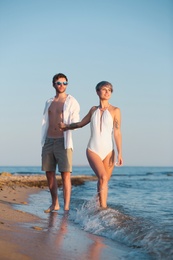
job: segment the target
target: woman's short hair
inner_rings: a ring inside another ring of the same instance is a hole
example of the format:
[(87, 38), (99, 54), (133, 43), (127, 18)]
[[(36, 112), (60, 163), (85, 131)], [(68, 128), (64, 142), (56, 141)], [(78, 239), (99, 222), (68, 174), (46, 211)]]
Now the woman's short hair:
[(99, 82), (96, 86), (96, 91), (98, 91), (104, 86), (110, 87), (112, 93), (113, 91), (113, 87), (111, 83), (107, 81), (103, 81)]

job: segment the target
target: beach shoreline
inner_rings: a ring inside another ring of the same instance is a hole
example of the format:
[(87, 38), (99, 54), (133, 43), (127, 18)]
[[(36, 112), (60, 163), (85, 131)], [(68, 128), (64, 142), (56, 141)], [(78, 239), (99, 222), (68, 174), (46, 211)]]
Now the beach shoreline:
[[(56, 212), (49, 213), (49, 219), (48, 223), (44, 223), (44, 228), (41, 227), (40, 223), (43, 223), (43, 220), (33, 214), (27, 213), (23, 211), (16, 210), (14, 206), (20, 204), (27, 204), (29, 196), (32, 194), (37, 193), (47, 188), (45, 176), (16, 176), (5, 174), (0, 175), (0, 254), (0, 258), (4, 260), (11, 260), (48, 259), (103, 259), (106, 257), (110, 259), (119, 259), (118, 255), (123, 255), (127, 253), (122, 247), (105, 239), (78, 229), (71, 223), (69, 223), (67, 216), (61, 216)], [(73, 185), (80, 185), (87, 181), (95, 181), (95, 177), (91, 176), (74, 176), (72, 180)], [(58, 232), (52, 231), (53, 223), (59, 217), (59, 222)], [(57, 176), (58, 185), (61, 185), (59, 176)], [(117, 257), (114, 257), (116, 251)]]
[[(106, 258), (110, 260), (124, 259), (133, 260), (169, 259), (172, 254), (172, 227), (171, 223), (172, 207), (170, 194), (172, 194), (172, 168), (168, 167), (133, 167), (122, 169), (117, 168), (116, 173), (112, 176), (109, 188), (109, 198), (108, 209), (103, 211), (99, 208), (96, 198), (96, 183), (97, 179), (90, 168), (82, 167), (76, 167), (72, 179), (72, 194), (69, 214), (65, 216), (63, 208), (63, 191), (61, 183), (61, 177), (57, 174), (58, 191), (59, 201), (61, 207), (59, 211), (46, 214), (43, 211), (51, 204), (51, 198), (47, 183), (46, 176), (41, 172), (39, 167), (1, 167), (0, 180), (0, 259), (53, 259), (77, 259), (95, 259), (101, 260)], [(155, 203), (151, 200), (151, 196), (155, 199)]]
[(15, 204), (28, 204), (28, 198), (30, 194), (38, 192), (39, 188), (34, 187), (30, 188), (22, 187), (16, 185), (15, 187), (11, 187), (7, 184), (0, 188), (0, 235), (1, 233), (0, 240), (0, 258), (5, 260), (6, 259), (31, 259), (22, 252), (21, 243), (16, 238), (17, 234), (28, 234), (28, 229), (22, 227), (22, 224), (32, 223), (34, 227), (41, 220), (37, 216), (19, 210), (13, 209)]
[[(47, 189), (47, 181), (45, 176), (41, 176), (35, 175), (31, 176), (23, 175), (21, 176), (17, 175), (13, 175), (7, 172), (5, 172), (0, 175), (0, 234), (1, 232), (0, 240), (0, 255), (1, 259), (33, 259), (21, 252), (26, 251), (26, 247), (24, 250), (25, 245), (21, 247), (21, 241), (16, 240), (16, 235), (21, 236), (24, 234), (33, 235), (34, 229), (38, 232), (39, 228), (40, 218), (33, 214), (27, 213), (23, 211), (17, 210), (14, 208), (15, 204), (27, 204), (29, 196), (32, 194), (39, 192), (44, 189)], [(78, 176), (72, 178), (72, 185), (81, 185), (87, 180), (94, 180), (94, 177)], [(60, 176), (56, 176), (57, 180), (58, 186), (62, 185)], [(25, 228), (26, 224), (29, 224), (31, 228)]]

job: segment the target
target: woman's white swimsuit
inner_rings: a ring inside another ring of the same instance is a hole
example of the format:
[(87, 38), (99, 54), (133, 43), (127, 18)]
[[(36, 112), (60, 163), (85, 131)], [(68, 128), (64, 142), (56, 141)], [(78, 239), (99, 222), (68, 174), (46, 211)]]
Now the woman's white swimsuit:
[(92, 115), (90, 124), (91, 134), (89, 142), (87, 148), (97, 154), (103, 160), (113, 149), (113, 119), (108, 109), (104, 110), (101, 115), (101, 112), (99, 108), (97, 108)]

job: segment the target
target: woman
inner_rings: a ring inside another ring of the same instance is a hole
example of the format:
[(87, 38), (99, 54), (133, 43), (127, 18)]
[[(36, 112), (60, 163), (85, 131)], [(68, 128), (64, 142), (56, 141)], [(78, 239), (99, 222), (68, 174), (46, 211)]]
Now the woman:
[[(120, 108), (112, 106), (109, 102), (113, 89), (112, 84), (106, 81), (102, 81), (96, 85), (96, 91), (99, 98), (99, 106), (93, 106), (89, 111), (87, 115), (83, 118), (81, 122), (73, 123), (69, 125), (62, 123), (59, 124), (60, 128), (65, 131), (66, 130), (80, 128), (86, 125), (90, 122), (91, 132), (91, 136), (87, 148), (86, 154), (90, 165), (93, 170), (98, 178), (97, 188), (99, 199), (100, 205), (103, 209), (107, 207), (108, 183), (112, 174), (113, 169), (115, 164), (120, 167), (123, 163), (122, 154), (122, 139), (120, 126), (121, 122)], [(117, 162), (115, 163), (115, 161), (114, 140), (116, 145), (118, 154), (117, 157)]]

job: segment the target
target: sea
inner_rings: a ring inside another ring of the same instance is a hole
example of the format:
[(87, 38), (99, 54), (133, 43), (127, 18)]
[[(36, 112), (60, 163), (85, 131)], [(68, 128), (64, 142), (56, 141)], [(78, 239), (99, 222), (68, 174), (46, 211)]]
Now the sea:
[[(81, 186), (72, 186), (71, 207), (68, 219), (77, 228), (100, 237), (104, 237), (114, 243), (118, 243), (128, 248), (131, 253), (124, 259), (158, 259), (169, 260), (173, 259), (173, 167), (133, 167), (124, 166), (122, 167), (115, 167), (109, 183), (108, 204), (108, 208), (104, 210), (100, 210), (98, 206), (98, 202), (96, 198), (96, 181), (87, 181)], [(28, 205), (19, 205), (15, 206), (20, 210), (34, 214), (45, 220), (49, 214), (45, 214), (42, 210), (49, 207), (51, 202), (49, 190), (43, 189), (39, 193), (30, 195)], [(40, 175), (44, 174), (39, 167), (4, 167), (0, 166), (0, 172), (7, 171), (15, 175)], [(73, 166), (73, 176), (82, 175), (93, 176), (94, 173), (89, 166)], [(60, 203), (63, 208), (63, 192), (61, 187), (58, 192)], [(56, 232), (56, 224), (54, 228)]]

